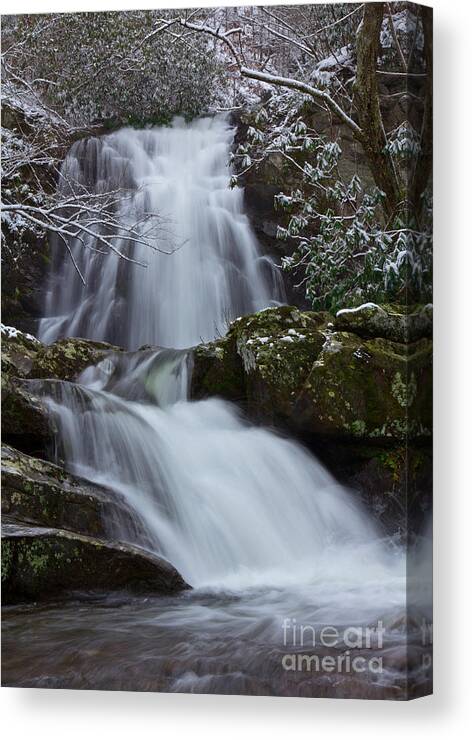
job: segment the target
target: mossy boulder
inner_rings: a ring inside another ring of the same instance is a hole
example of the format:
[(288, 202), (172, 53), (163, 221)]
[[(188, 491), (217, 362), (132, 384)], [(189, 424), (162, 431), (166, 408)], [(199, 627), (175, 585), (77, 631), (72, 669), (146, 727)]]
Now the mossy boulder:
[(1, 329), (2, 341), (2, 373), (10, 377), (18, 377), (28, 379), (56, 379), (70, 381), (76, 380), (86, 367), (97, 364), (110, 352), (120, 352), (121, 348), (104, 342), (72, 337), (59, 340), (50, 345), (45, 345), (30, 334), (24, 333), (13, 327), (2, 325)]
[(359, 440), (403, 440), (418, 437), (428, 437), (431, 433), (431, 341), (425, 338), (409, 344), (401, 343), (382, 337), (365, 338), (358, 333), (336, 331), (333, 318), (325, 312), (304, 312), (289, 305), (265, 310), (233, 322), (226, 337), (210, 344), (197, 347), (194, 354), (194, 373), (191, 390), (193, 398), (217, 395), (239, 402), (250, 416), (264, 423), (280, 425), (302, 434)]
[(8, 326), (2, 324), (1, 333), (2, 340), (1, 365), (2, 370), (1, 387), (2, 409), (2, 435), (4, 439), (12, 439), (19, 440), (24, 437), (24, 444), (18, 442), (20, 447), (31, 447), (31, 440), (35, 439), (35, 445), (43, 447), (50, 441), (51, 437), (47, 410), (43, 402), (27, 379), (31, 372), (36, 354), (43, 346), (35, 337)]
[(191, 395), (195, 398), (217, 395), (229, 400), (240, 402), (252, 416), (265, 420), (273, 413), (282, 417), (288, 414), (295, 390), (299, 388), (320, 350), (324, 340), (321, 329), (327, 325), (331, 317), (327, 313), (303, 312), (292, 306), (283, 306), (262, 311), (233, 321), (226, 337), (208, 344), (196, 347), (194, 351), (194, 365), (191, 388)]
[(246, 405), (255, 418), (262, 421), (268, 421), (272, 424), (285, 423), (290, 419), (297, 396), (316, 358), (321, 350), (324, 340), (323, 330), (327, 328), (330, 318), (328, 313), (303, 312), (293, 307), (284, 306), (274, 309), (269, 309), (253, 316), (245, 317), (234, 324), (229, 334), (230, 341), (234, 344), (244, 372), (246, 396)]
[(69, 473), (57, 465), (32, 457), (6, 445), (2, 445), (1, 479), (2, 483), (2, 516), (27, 524), (66, 529), (92, 536), (106, 537), (107, 533), (106, 523), (117, 519), (130, 521), (130, 529), (133, 518), (124, 503), (106, 489)]
[(380, 306), (373, 303), (367, 303), (355, 308), (343, 309), (337, 312), (334, 323), (336, 330), (355, 333), (362, 337), (369, 338), (378, 337), (401, 343), (416, 341), (423, 337), (432, 337), (433, 308), (431, 304), (420, 306), (393, 305), (389, 304)]
[(35, 355), (29, 375), (32, 378), (53, 378), (70, 381), (76, 380), (83, 370), (88, 366), (97, 364), (110, 352), (120, 351), (120, 348), (104, 342), (74, 338), (65, 338), (57, 341), (50, 345), (43, 345)]
[(164, 594), (176, 593), (188, 587), (180, 575), (168, 561), (136, 546), (86, 536), (60, 529), (24, 526), (13, 523), (7, 523), (2, 525), (2, 600), (4, 604), (33, 600), (39, 600), (62, 592), (117, 589)]
[(2, 325), (2, 435), (5, 440), (24, 451), (44, 454), (55, 433), (54, 424), (42, 399), (42, 390), (39, 383), (44, 379), (74, 381), (86, 367), (96, 364), (111, 352), (121, 351), (121, 349), (107, 343), (77, 338), (69, 338), (58, 341), (50, 345), (44, 345), (31, 335), (22, 332), (14, 328)]
[(235, 344), (224, 338), (209, 343), (198, 345), (193, 352), (193, 365), (191, 381), (191, 397), (199, 399), (215, 395), (236, 402), (244, 403), (245, 397), (245, 378), (240, 359), (237, 353)]
[(403, 440), (432, 435), (432, 409), (431, 342), (425, 339), (410, 345), (399, 344), (383, 338), (362, 339), (355, 334), (344, 332), (326, 332), (325, 342), (304, 383), (293, 406), (293, 421), (296, 427), (319, 435), (364, 438), (383, 441), (387, 438)]
[(27, 377), (31, 371), (34, 359), (38, 350), (43, 346), (35, 337), (30, 334), (24, 333), (13, 327), (2, 325), (1, 326), (1, 364), (2, 372), (12, 376)]

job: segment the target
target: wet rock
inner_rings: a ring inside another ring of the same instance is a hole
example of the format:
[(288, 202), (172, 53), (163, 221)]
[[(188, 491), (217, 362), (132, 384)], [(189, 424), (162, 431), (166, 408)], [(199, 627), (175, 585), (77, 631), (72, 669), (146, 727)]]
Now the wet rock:
[(330, 316), (324, 313), (304, 312), (292, 307), (286, 306), (267, 310), (253, 316), (245, 317), (235, 323), (230, 332), (230, 339), (234, 344), (244, 373), (247, 408), (252, 415), (259, 420), (273, 424), (288, 424), (292, 416), (293, 406), (300, 389), (322, 347), (324, 340), (323, 330), (327, 327)]
[(176, 593), (188, 587), (180, 575), (168, 561), (137, 547), (90, 537), (60, 529), (25, 526), (7, 522), (2, 528), (2, 596), (4, 604), (33, 600), (39, 600), (62, 592), (117, 589), (164, 594)]
[(121, 352), (121, 349), (107, 343), (77, 338), (71, 338), (60, 340), (50, 345), (44, 345), (33, 336), (22, 332), (15, 328), (2, 325), (2, 434), (4, 440), (25, 452), (32, 453), (41, 457), (45, 456), (55, 434), (54, 423), (42, 398), (54, 391), (53, 387), (46, 388), (40, 384), (46, 380), (58, 380), (71, 381), (76, 379), (86, 367), (97, 364), (110, 353)]
[(388, 448), (361, 450), (356, 459), (349, 475), (349, 482), (351, 486), (358, 489), (364, 502), (374, 514), (388, 534), (397, 533), (405, 537), (420, 531), (431, 508), (433, 482), (432, 477), (432, 450), (430, 445), (402, 444)]
[(56, 379), (70, 381), (75, 380), (83, 371), (87, 367), (98, 363), (111, 352), (122, 352), (121, 348), (104, 342), (72, 337), (59, 340), (50, 345), (45, 345), (32, 335), (21, 331), (19, 329), (2, 324), (1, 328), (2, 340), (2, 372), (11, 377), (20, 377), (30, 379)]
[(245, 383), (245, 378), (241, 361), (237, 353), (234, 343), (224, 338), (209, 343), (198, 345), (193, 351), (193, 367), (191, 379), (191, 396), (195, 399), (200, 399), (215, 395), (230, 401), (238, 402), (244, 405), (246, 396)]
[(425, 339), (411, 345), (400, 344), (381, 338), (363, 340), (356, 335), (344, 332), (326, 332), (324, 344), (293, 404), (293, 421), (296, 427), (319, 435), (377, 440), (393, 439), (402, 441), (418, 437), (429, 437), (432, 432), (432, 407), (431, 341)]
[(1, 477), (2, 481), (2, 515), (27, 524), (65, 529), (93, 536), (105, 537), (110, 530), (110, 523), (122, 518), (133, 519), (124, 503), (106, 489), (70, 474), (57, 465), (32, 457), (6, 445), (2, 445)]
[(206, 345), (195, 347), (191, 392), (195, 398), (217, 395), (229, 400), (238, 402), (254, 417), (265, 421), (286, 418), (289, 413), (292, 393), (301, 385), (324, 342), (320, 329), (327, 324), (330, 316), (324, 313), (304, 312), (289, 306), (282, 306), (238, 319), (233, 322), (226, 337)]

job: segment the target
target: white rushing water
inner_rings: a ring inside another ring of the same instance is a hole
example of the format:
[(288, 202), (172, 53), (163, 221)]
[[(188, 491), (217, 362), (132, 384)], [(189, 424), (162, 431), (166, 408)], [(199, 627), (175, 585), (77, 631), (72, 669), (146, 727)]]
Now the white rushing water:
[[(247, 424), (235, 407), (218, 399), (188, 402), (187, 390), (191, 369), (191, 352), (172, 349), (116, 353), (83, 373), (77, 384), (47, 381), (48, 402), (58, 427), (58, 455), (74, 472), (106, 486), (128, 502), (140, 525), (130, 530), (125, 521), (110, 521), (110, 536), (134, 541), (167, 557), (196, 590), (169, 608), (151, 605), (129, 617), (138, 632), (158, 625), (164, 663), (168, 654), (175, 660), (174, 643), (187, 634), (186, 650), (181, 647), (182, 668), (172, 690), (241, 691), (240, 679), (252, 659), (250, 645), (257, 646), (258, 664), (250, 669), (257, 675), (264, 673), (264, 646), (281, 640), (281, 625), (286, 618), (309, 624), (370, 624), (384, 618), (398, 636), (405, 617), (405, 553), (386, 544), (355, 496), (340, 484), (299, 444), (265, 429)], [(69, 263), (61, 263), (49, 300), (49, 317), (42, 324), (43, 340), (74, 333), (123, 343), (129, 347), (156, 343), (177, 349), (216, 335), (227, 319), (278, 300), (280, 293), (261, 260), (250, 228), (241, 208), (241, 192), (227, 190), (225, 167), (232, 135), (224, 119), (205, 120), (186, 126), (179, 121), (173, 128), (139, 132), (126, 129), (107, 138), (105, 144), (89, 143), (83, 151), (94, 149), (93, 167), (103, 175), (121, 156), (157, 206), (172, 210), (187, 245), (171, 257), (159, 255), (146, 274), (133, 269), (119, 292), (117, 260), (106, 263), (93, 252), (81, 250), (82, 267), (90, 283), (80, 288)], [(235, 674), (228, 674), (221, 684), (210, 679), (235, 663)], [(78, 149), (73, 149), (67, 161), (75, 162)], [(129, 321), (119, 311), (123, 300)], [(201, 665), (202, 678), (195, 677), (196, 666)], [(249, 691), (261, 688), (257, 678)], [(122, 623), (123, 611), (112, 618)]]
[[(55, 384), (51, 407), (57, 416), (62, 452), (77, 473), (109, 487), (125, 498), (140, 518), (149, 538), (147, 546), (168, 558), (192, 586), (218, 585), (233, 588), (267, 584), (298, 584), (315, 579), (334, 557), (341, 579), (354, 550), (358, 550), (357, 566), (364, 572), (363, 555), (369, 546), (373, 573), (386, 561), (374, 526), (349, 493), (339, 486), (319, 462), (297, 444), (264, 429), (247, 425), (233, 406), (217, 399), (191, 403), (186, 400), (189, 354), (164, 351), (111, 356), (96, 367), (84, 371), (80, 385)], [(126, 537), (125, 531), (109, 532), (116, 538)]]
[[(144, 544), (166, 556), (193, 586), (247, 587), (252, 584), (317, 582), (344, 581), (349, 571), (357, 584), (375, 577), (388, 559), (372, 522), (351, 494), (342, 488), (311, 454), (292, 441), (247, 424), (233, 406), (215, 398), (193, 404), (186, 401), (191, 353), (174, 349), (118, 353), (84, 372), (78, 384), (54, 383), (50, 403), (57, 420), (61, 455), (75, 472), (107, 486), (128, 501), (147, 536)], [(76, 243), (70, 245), (88, 283), (82, 287), (70, 258), (57, 261), (48, 302), (50, 316), (42, 322), (42, 339), (73, 334), (117, 342), (132, 347), (155, 344), (179, 349), (216, 336), (229, 319), (277, 301), (281, 297), (272, 266), (260, 257), (258, 246), (242, 208), (243, 191), (228, 188), (228, 160), (233, 133), (223, 116), (187, 124), (177, 118), (171, 127), (144, 130), (124, 129), (106, 137), (75, 143), (65, 161), (64, 174), (93, 183), (96, 190), (124, 181), (136, 188), (135, 199), (148, 201), (148, 209), (168, 214), (176, 231), (162, 240), (184, 239), (185, 245), (172, 255), (152, 253), (147, 270), (125, 264), (126, 279), (119, 275), (124, 266), (112, 254), (105, 257)], [(130, 533), (113, 523), (112, 535), (126, 539)], [(130, 201), (126, 201), (124, 218), (129, 218)], [(373, 573), (365, 574), (366, 558)], [(361, 554), (354, 562), (353, 550)]]
[(225, 332), (228, 320), (279, 302), (284, 298), (280, 276), (270, 259), (259, 254), (257, 242), (243, 209), (243, 191), (239, 188), (229, 189), (229, 152), (234, 133), (224, 117), (198, 119), (190, 125), (176, 118), (172, 126), (142, 130), (126, 128), (107, 136), (79, 141), (73, 145), (63, 165), (59, 188), (67, 190), (70, 181), (86, 184), (97, 193), (122, 187), (132, 191), (120, 206), (119, 217), (123, 223), (132, 223), (145, 213), (158, 215), (160, 220), (152, 235), (155, 252), (147, 244), (131, 243), (124, 237), (115, 243), (116, 248), (136, 260), (146, 263), (147, 267), (126, 263), (114, 254), (101, 254), (103, 246), (85, 235), (68, 243), (75, 260), (86, 281), (84, 286), (61, 240), (55, 245), (51, 287), (48, 296), (46, 314), (40, 325), (40, 339), (48, 344), (61, 336), (79, 336), (110, 341), (129, 348), (137, 348), (145, 344), (179, 348), (189, 347)]

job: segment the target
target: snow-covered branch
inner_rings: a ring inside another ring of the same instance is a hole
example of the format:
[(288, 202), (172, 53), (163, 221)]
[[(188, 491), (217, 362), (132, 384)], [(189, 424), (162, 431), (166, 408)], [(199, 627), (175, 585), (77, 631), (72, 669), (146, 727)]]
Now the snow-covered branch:
[(310, 96), (317, 101), (322, 103), (336, 116), (342, 121), (358, 136), (362, 135), (362, 130), (358, 125), (336, 102), (326, 91), (312, 86), (302, 81), (290, 78), (274, 75), (245, 67), (241, 67), (241, 75), (274, 85), (294, 90)]
[[(102, 193), (89, 192), (81, 185), (81, 193), (67, 196), (51, 196), (46, 203), (38, 205), (33, 202), (1, 202), (2, 219), (8, 224), (12, 215), (20, 216), (33, 226), (60, 237), (70, 254), (69, 240), (77, 240), (86, 248), (92, 249), (91, 242), (98, 244), (101, 248), (93, 247), (93, 250), (107, 253), (111, 252), (125, 261), (147, 267), (146, 263), (131, 256), (117, 245), (124, 243), (128, 246), (143, 245), (152, 250), (171, 255), (179, 246), (167, 251), (158, 246), (159, 236), (163, 228), (163, 219), (156, 213), (136, 213), (135, 221), (126, 221), (122, 216), (122, 207), (124, 202), (134, 197), (135, 192), (129, 193), (119, 190)], [(82, 281), (83, 277), (74, 261)]]
[(242, 76), (276, 86), (283, 87), (300, 92), (311, 97), (322, 104), (351, 129), (357, 137), (362, 136), (362, 130), (350, 115), (331, 97), (327, 91), (309, 84), (301, 80), (269, 73), (245, 66), (241, 54), (232, 42), (230, 36), (235, 30), (226, 31), (203, 24), (190, 23), (184, 18), (180, 18), (181, 25), (197, 32), (208, 34), (222, 42), (229, 48)]

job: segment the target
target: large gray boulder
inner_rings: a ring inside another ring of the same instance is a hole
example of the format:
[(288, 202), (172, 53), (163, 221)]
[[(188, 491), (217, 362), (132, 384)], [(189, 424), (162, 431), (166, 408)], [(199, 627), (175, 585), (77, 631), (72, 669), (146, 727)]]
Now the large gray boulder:
[(334, 324), (337, 331), (352, 332), (366, 338), (372, 338), (379, 337), (401, 343), (415, 342), (424, 337), (432, 338), (433, 308), (431, 304), (420, 306), (384, 305), (380, 306), (374, 303), (366, 303), (358, 307), (341, 310), (337, 312)]
[(130, 538), (146, 542), (146, 535), (139, 520), (115, 493), (71, 474), (57, 466), (24, 454), (13, 448), (2, 445), (2, 518), (4, 525), (2, 532), (2, 588), (4, 603), (41, 599), (64, 591), (117, 590), (148, 591), (160, 594), (176, 592), (188, 586), (169, 562), (142, 548), (112, 539), (114, 527), (118, 523), (120, 536), (126, 531)]

